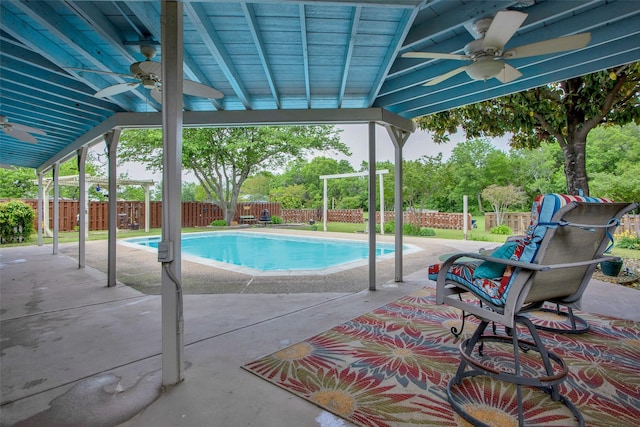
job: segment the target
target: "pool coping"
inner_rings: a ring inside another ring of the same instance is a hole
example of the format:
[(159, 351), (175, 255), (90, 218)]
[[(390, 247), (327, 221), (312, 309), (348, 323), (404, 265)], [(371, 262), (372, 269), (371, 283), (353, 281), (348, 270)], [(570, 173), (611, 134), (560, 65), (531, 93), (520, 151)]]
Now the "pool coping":
[[(324, 267), (319, 269), (303, 270), (271, 270), (267, 271), (248, 267), (240, 266), (193, 255), (186, 254), (182, 251), (182, 259), (188, 261), (241, 274), (260, 277), (277, 276), (291, 277), (302, 276), (325, 276), (350, 270), (359, 267), (366, 266), (369, 262), (368, 258), (343, 263), (329, 267)], [(298, 240), (322, 240), (341, 241), (359, 243), (366, 243), (366, 241), (355, 239), (302, 235), (297, 235), (274, 233), (268, 233), (268, 235)], [(158, 234), (142, 237), (135, 237), (128, 239), (123, 239), (116, 241), (121, 245), (153, 253), (157, 253), (157, 249), (131, 242), (136, 239), (148, 239), (156, 237), (161, 238)], [(213, 231), (208, 231), (189, 233), (183, 233), (186, 235), (201, 235), (215, 233), (219, 233), (248, 234), (263, 237), (265, 234), (261, 232), (251, 231), (229, 230), (217, 230)], [(423, 249), (415, 245), (407, 243), (403, 243), (403, 254), (411, 254), (423, 251)], [(375, 257), (377, 262), (395, 258), (395, 252)], [(393, 245), (393, 243), (383, 242), (377, 242), (378, 244)]]

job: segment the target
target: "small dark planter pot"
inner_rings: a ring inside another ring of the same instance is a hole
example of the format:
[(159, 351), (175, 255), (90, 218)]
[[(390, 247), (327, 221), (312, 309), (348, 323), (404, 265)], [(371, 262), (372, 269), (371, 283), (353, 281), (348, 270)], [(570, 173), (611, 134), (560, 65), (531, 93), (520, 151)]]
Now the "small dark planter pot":
[(611, 261), (605, 261), (600, 263), (601, 270), (604, 275), (613, 277), (618, 276), (623, 266), (623, 262), (622, 259), (618, 259)]

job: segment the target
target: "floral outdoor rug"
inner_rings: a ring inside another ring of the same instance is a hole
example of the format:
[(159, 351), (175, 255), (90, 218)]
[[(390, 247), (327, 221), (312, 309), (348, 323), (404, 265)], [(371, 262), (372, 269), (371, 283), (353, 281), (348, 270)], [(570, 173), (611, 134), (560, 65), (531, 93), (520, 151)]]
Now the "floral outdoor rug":
[[(421, 425), (454, 426), (469, 425), (452, 410), (447, 398), (445, 386), (460, 362), (459, 341), (471, 335), (476, 325), (468, 322), (459, 340), (450, 333), (450, 327), (460, 325), (459, 312), (447, 306), (435, 305), (435, 290), (425, 288), (320, 334), (247, 364), (243, 368), (357, 425), (366, 426), (410, 426)], [(613, 426), (636, 425), (640, 419), (640, 323), (579, 313), (592, 325), (587, 334), (573, 335), (539, 332), (548, 348), (564, 359), (569, 367), (569, 375), (560, 387), (561, 393), (579, 408), (587, 426)], [(482, 377), (474, 377), (453, 388), (467, 410), (490, 425), (518, 425), (515, 386)], [(524, 412), (527, 425), (561, 426), (576, 425), (576, 421), (567, 409), (536, 388), (523, 387)], [(555, 314), (543, 313), (543, 322), (556, 323)]]

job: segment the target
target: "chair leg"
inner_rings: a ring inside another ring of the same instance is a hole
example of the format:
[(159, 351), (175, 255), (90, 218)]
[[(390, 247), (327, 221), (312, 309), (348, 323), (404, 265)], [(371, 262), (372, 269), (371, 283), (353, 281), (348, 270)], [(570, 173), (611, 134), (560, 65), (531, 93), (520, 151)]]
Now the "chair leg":
[(579, 334), (587, 332), (590, 330), (590, 325), (586, 320), (576, 315), (571, 307), (567, 307), (567, 312), (560, 310), (560, 304), (556, 304), (556, 309), (545, 308), (541, 308), (540, 311), (554, 313), (559, 316), (566, 316), (570, 324), (570, 328), (555, 328), (538, 325), (536, 327), (537, 329), (556, 333), (575, 334)]
[[(489, 323), (483, 319), (472, 336), (460, 344), (461, 361), (454, 376), (450, 380), (447, 385), (447, 393), (448, 399), (454, 410), (463, 418), (474, 426), (486, 426), (487, 424), (469, 414), (456, 398), (452, 389), (454, 384), (460, 385), (464, 378), (482, 375), (488, 376), (494, 379), (511, 383), (516, 386), (517, 394), (517, 402), (518, 422), (521, 427), (525, 424), (522, 386), (536, 387), (550, 395), (551, 399), (564, 405), (570, 410), (580, 426), (584, 426), (584, 420), (578, 409), (570, 401), (560, 394), (558, 385), (565, 380), (569, 370), (561, 358), (545, 348), (534, 324), (527, 317), (519, 316), (515, 320), (527, 328), (534, 342), (520, 339), (515, 328), (510, 336), (498, 335), (483, 335)], [(480, 350), (485, 342), (510, 343), (513, 350), (513, 366), (511, 370), (502, 371), (494, 366), (489, 365), (484, 361), (473, 357), (473, 352), (476, 347)], [(520, 357), (520, 349), (526, 352), (532, 350), (538, 353), (541, 359), (544, 371), (540, 376), (523, 375)], [(557, 365), (555, 373), (552, 361)]]

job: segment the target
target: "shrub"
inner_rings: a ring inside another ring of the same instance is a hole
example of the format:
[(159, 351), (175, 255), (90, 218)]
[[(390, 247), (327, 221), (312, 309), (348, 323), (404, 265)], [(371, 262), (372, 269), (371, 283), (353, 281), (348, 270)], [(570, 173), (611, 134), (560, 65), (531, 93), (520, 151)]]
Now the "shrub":
[(212, 221), (211, 226), (227, 226), (227, 224), (226, 220), (222, 219), (220, 219)]
[[(384, 225), (384, 232), (387, 234), (394, 233), (395, 229), (395, 225), (394, 221), (389, 221), (391, 222), (386, 222)], [(376, 233), (380, 233), (381, 232), (379, 224), (376, 224)]]
[(425, 237), (431, 237), (436, 235), (436, 234), (435, 230), (426, 227), (422, 227), (421, 229), (420, 227), (420, 231), (419, 235)]
[(310, 230), (313, 231), (317, 231), (318, 229), (318, 225), (316, 224), (314, 224), (310, 226)]
[(420, 235), (420, 226), (416, 224), (409, 223), (405, 223), (404, 225), (403, 223), (403, 234), (406, 235), (416, 236)]
[(33, 222), (35, 215), (34, 210), (28, 205), (21, 201), (8, 201), (10, 202), (0, 203), (0, 243), (8, 243), (28, 241), (31, 235), (34, 231)]
[(634, 235), (629, 231), (622, 231), (624, 232), (614, 234), (615, 241), (615, 245), (620, 248), (640, 250), (640, 237)]
[(513, 234), (511, 228), (503, 224), (498, 226), (491, 228), (490, 233), (492, 234), (505, 235), (509, 235)]
[(272, 224), (283, 224), (284, 222), (282, 217), (274, 215), (275, 216), (271, 216), (271, 220)]

